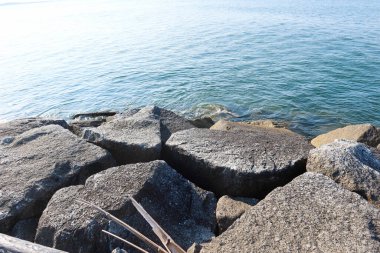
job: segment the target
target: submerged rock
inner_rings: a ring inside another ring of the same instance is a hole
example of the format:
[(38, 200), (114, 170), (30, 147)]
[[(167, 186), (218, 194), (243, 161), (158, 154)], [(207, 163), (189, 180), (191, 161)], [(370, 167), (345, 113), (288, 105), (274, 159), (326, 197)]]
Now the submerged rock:
[(90, 175), (112, 166), (116, 163), (108, 152), (77, 137), (69, 131), (57, 125), (50, 125), (32, 129), (14, 137), (12, 141), (8, 143), (0, 145), (0, 232), (8, 232), (18, 220), (23, 219), (32, 218), (40, 215), (48, 201), (55, 191), (63, 187), (83, 181)]
[(258, 200), (252, 198), (234, 197), (230, 197), (226, 195), (220, 198), (217, 203), (216, 216), (218, 227), (219, 233), (223, 233), (227, 228), (233, 224), (235, 220), (236, 220), (244, 214), (244, 212), (254, 205), (257, 204)]
[(92, 208), (76, 202), (75, 199), (83, 199), (93, 203), (110, 212), (152, 239), (156, 238), (149, 226), (132, 205), (129, 196), (134, 197), (146, 210), (172, 237), (178, 244), (185, 248), (189, 247), (194, 242), (203, 242), (211, 238), (216, 225), (215, 216), (216, 199), (212, 193), (199, 189), (162, 161), (154, 161), (146, 163), (131, 164), (113, 168), (101, 172), (89, 178), (84, 186), (72, 186), (58, 191), (52, 198), (40, 219), (35, 242), (72, 252), (79, 252), (83, 253), (90, 252), (109, 252), (119, 244), (100, 231), (103, 229), (113, 232), (133, 242), (137, 241), (130, 233), (126, 232), (118, 225), (109, 221), (102, 215)]
[(351, 125), (341, 128), (339, 128), (324, 134), (318, 136), (311, 141), (311, 144), (316, 147), (320, 147), (322, 145), (334, 142), (337, 139), (344, 139), (351, 140), (367, 144), (367, 145), (375, 147), (380, 143), (380, 133), (375, 127), (370, 124), (361, 124), (357, 125)]
[(210, 242), (202, 245), (201, 253), (232, 253), (239, 252), (244, 253), (259, 252), (327, 252), (380, 252), (380, 211), (355, 194), (342, 188), (326, 176), (320, 174), (308, 172), (296, 178), (290, 183), (271, 192), (266, 198), (250, 209), (225, 232)]
[(112, 120), (104, 124), (97, 128), (89, 128), (84, 131), (83, 138), (104, 148), (110, 151), (117, 160), (119, 164), (125, 164), (139, 162), (146, 162), (158, 159), (161, 157), (162, 142), (165, 142), (171, 134), (177, 131), (194, 127), (188, 121), (172, 112), (167, 110), (156, 107), (146, 107), (133, 114), (125, 114), (119, 115)]
[(357, 193), (379, 208), (380, 208), (380, 161), (376, 154), (375, 154), (364, 144), (346, 140), (340, 140), (310, 151), (307, 164), (307, 170), (309, 171), (321, 173), (331, 178), (345, 188), (349, 190)]
[(227, 131), (227, 130), (248, 131), (254, 131), (258, 127), (271, 128), (275, 128), (279, 131), (283, 131), (290, 134), (293, 133), (293, 132), (285, 128), (285, 124), (280, 123), (272, 121), (273, 120), (261, 120), (246, 122), (233, 122), (224, 120), (220, 120), (212, 126), (211, 125), (210, 129), (215, 130), (222, 130)]
[(258, 128), (253, 131), (215, 131), (207, 129), (191, 129), (174, 133), (166, 143), (163, 154), (165, 160), (190, 180), (201, 187), (213, 191), (218, 195), (245, 196), (261, 198), (275, 188), (285, 184), (298, 175), (305, 171), (306, 159), (311, 146), (304, 137), (291, 133), (275, 131), (265, 128)]
[(199, 118), (192, 120), (190, 120), (191, 124), (198, 128), (208, 128), (212, 127), (215, 123), (212, 119), (213, 118), (207, 117), (201, 117), (203, 118)]

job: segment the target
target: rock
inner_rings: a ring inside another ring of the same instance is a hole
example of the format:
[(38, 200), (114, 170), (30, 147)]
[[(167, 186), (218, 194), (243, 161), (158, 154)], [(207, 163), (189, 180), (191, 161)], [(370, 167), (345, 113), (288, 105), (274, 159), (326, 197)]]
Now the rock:
[(139, 110), (128, 110), (120, 114), (115, 113), (117, 112), (101, 112), (85, 113), (77, 114), (73, 116), (73, 120), (69, 123), (70, 130), (75, 134), (79, 136), (82, 136), (84, 131), (88, 128), (98, 127), (104, 123), (108, 121), (110, 121), (116, 117), (120, 117), (120, 115), (125, 116), (127, 115), (130, 116), (137, 112)]
[[(74, 186), (62, 189), (55, 194), (52, 198), (40, 219), (36, 238), (36, 242), (49, 246), (73, 252), (107, 252), (120, 245), (101, 232), (102, 229), (110, 231), (126, 239), (136, 243), (136, 238), (122, 229), (116, 223), (110, 222), (102, 215), (94, 209), (75, 202), (75, 199), (83, 199), (91, 202), (110, 212), (152, 239), (156, 240), (156, 236), (152, 232), (150, 227), (136, 211), (133, 207), (128, 197), (133, 196), (160, 225), (169, 233), (178, 244), (185, 248), (189, 247), (194, 242), (203, 242), (214, 236), (213, 232), (216, 226), (215, 217), (216, 200), (213, 194), (200, 189), (195, 186), (170, 167), (163, 161), (154, 161), (146, 163), (131, 164), (112, 168), (92, 176), (87, 180), (85, 186)], [(147, 245), (140, 245), (146, 249)]]
[(201, 117), (203, 118), (199, 118), (194, 120), (190, 120), (191, 124), (193, 124), (195, 127), (200, 128), (208, 128), (212, 127), (215, 123), (210, 117)]
[(359, 125), (351, 125), (341, 128), (336, 129), (327, 133), (320, 135), (313, 139), (312, 138), (311, 144), (316, 147), (320, 147), (322, 145), (330, 143), (337, 139), (344, 139), (351, 140), (364, 143), (370, 146), (376, 147), (380, 141), (380, 135), (375, 127), (370, 124), (361, 124)]
[(343, 252), (380, 252), (380, 211), (369, 204), (358, 195), (344, 189), (327, 177), (321, 174), (308, 172), (298, 177), (284, 187), (280, 187), (271, 192), (266, 198), (250, 209), (226, 231), (221, 235), (210, 242), (202, 246), (201, 253), (232, 253), (239, 252), (243, 253), (260, 252)]
[(246, 122), (232, 122), (224, 120), (219, 120), (218, 122), (213, 125), (210, 129), (212, 130), (233, 131), (258, 131), (262, 130), (259, 128), (266, 128), (268, 132), (269, 131), (278, 132), (282, 132), (285, 134), (295, 134), (295, 133), (285, 128), (280, 128), (281, 125), (269, 120), (265, 120)]
[(0, 234), (0, 252), (9, 253), (67, 253), (67, 252), (62, 251), (51, 248), (46, 247), (27, 241), (26, 241), (9, 236), (4, 234)]
[(14, 237), (32, 242), (33, 242), (35, 237), (36, 231), (38, 224), (38, 219), (36, 218), (30, 218), (32, 219), (27, 219), (18, 221), (14, 227), (12, 228), (11, 235)]
[(285, 184), (298, 175), (305, 171), (306, 159), (311, 146), (304, 137), (296, 134), (288, 134), (284, 132), (274, 131), (268, 128), (257, 128), (253, 131), (218, 131), (195, 128), (174, 133), (166, 143), (163, 154), (164, 159), (186, 177), (199, 186), (205, 189), (210, 190), (220, 196), (224, 195), (254, 197), (261, 198), (275, 188)]
[(111, 252), (114, 253), (127, 253), (127, 251), (125, 251), (125, 250), (118, 247), (116, 248)]
[(349, 190), (357, 193), (379, 208), (380, 208), (380, 161), (372, 151), (364, 144), (346, 140), (339, 140), (310, 151), (307, 164), (307, 170), (313, 172), (317, 172), (325, 175), (331, 178), (345, 188)]
[(257, 204), (258, 200), (252, 198), (234, 197), (230, 197), (226, 195), (220, 198), (217, 203), (216, 216), (219, 232), (220, 234), (224, 232), (228, 227), (232, 225), (234, 221), (238, 219), (241, 215), (253, 205)]
[(187, 253), (199, 253), (202, 248), (203, 247), (199, 244), (195, 243), (187, 250)]
[(119, 164), (124, 164), (140, 162), (145, 162), (160, 159), (161, 155), (162, 142), (165, 142), (173, 132), (193, 127), (188, 121), (172, 112), (156, 107), (146, 107), (132, 115), (128, 114), (119, 116), (97, 128), (89, 128), (84, 131), (83, 138), (104, 148), (111, 152)]
[(50, 125), (29, 130), (17, 136), (9, 143), (0, 145), (0, 232), (8, 232), (18, 220), (37, 217), (41, 214), (48, 201), (55, 191), (63, 187), (82, 182), (90, 175), (115, 164), (113, 159), (108, 152), (77, 137), (69, 131), (57, 125)]
[(23, 119), (19, 119), (0, 124), (0, 140), (6, 138), (11, 139), (18, 135), (23, 133), (34, 128), (35, 128), (48, 125), (59, 125), (67, 129), (68, 125), (66, 121), (62, 120), (47, 119), (39, 118), (27, 118)]

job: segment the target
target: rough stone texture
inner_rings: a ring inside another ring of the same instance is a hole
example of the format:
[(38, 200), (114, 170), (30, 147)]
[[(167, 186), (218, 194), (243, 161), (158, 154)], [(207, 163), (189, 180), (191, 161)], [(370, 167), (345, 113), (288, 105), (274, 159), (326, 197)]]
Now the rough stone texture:
[(12, 237), (4, 234), (0, 234), (0, 252), (5, 253), (66, 253), (63, 251), (58, 250), (51, 248), (45, 247), (41, 245), (40, 245)]
[(372, 151), (364, 144), (346, 140), (339, 140), (310, 151), (307, 164), (307, 170), (309, 171), (321, 173), (331, 178), (345, 188), (359, 194), (379, 208), (380, 208), (380, 161)]
[(19, 221), (16, 224), (12, 229), (11, 234), (14, 237), (25, 240), (33, 242), (35, 237), (36, 231), (38, 224), (38, 218), (29, 218), (31, 219), (27, 219)]
[(351, 140), (364, 143), (370, 146), (376, 147), (380, 141), (380, 135), (375, 127), (370, 124), (361, 124), (359, 125), (351, 125), (341, 128), (336, 129), (327, 133), (320, 135), (315, 138), (311, 140), (311, 144), (316, 147), (333, 142), (337, 139), (344, 139)]
[(127, 251), (118, 247), (116, 248), (111, 252), (114, 253), (127, 253)]
[(193, 124), (195, 127), (200, 128), (208, 128), (212, 127), (215, 123), (210, 117), (202, 117), (204, 118), (199, 118), (194, 120), (190, 120), (191, 124)]
[(252, 198), (234, 197), (230, 197), (226, 195), (220, 198), (217, 203), (216, 216), (218, 227), (219, 233), (222, 233), (238, 219), (241, 215), (253, 205), (257, 204), (258, 200)]
[(139, 162), (145, 162), (155, 160), (161, 157), (161, 146), (170, 136), (173, 132), (194, 127), (190, 122), (172, 112), (156, 107), (146, 107), (133, 114), (130, 113), (119, 115), (112, 120), (104, 124), (97, 128), (89, 128), (84, 131), (83, 138), (109, 150), (120, 164), (125, 164)]
[(217, 131), (197, 128), (181, 131), (173, 134), (166, 144), (163, 153), (164, 159), (186, 177), (199, 186), (212, 191), (219, 195), (244, 196), (261, 198), (276, 187), (285, 184), (298, 175), (305, 171), (306, 159), (309, 151), (312, 147), (308, 143), (304, 137), (294, 134), (288, 134), (267, 128), (257, 128), (253, 131)]
[(225, 130), (223, 131), (231, 130), (246, 131), (255, 130), (256, 127), (275, 128), (280, 131), (283, 131), (291, 134), (293, 132), (285, 128), (285, 124), (277, 122), (275, 122), (271, 120), (261, 120), (246, 122), (234, 122), (228, 121), (221, 119), (223, 120), (220, 120), (212, 126), (211, 125), (210, 129), (215, 130)]
[(232, 253), (239, 252), (244, 253), (259, 252), (324, 252), (328, 253), (335, 252), (374, 252), (380, 252), (380, 211), (364, 200), (358, 195), (344, 189), (327, 177), (321, 174), (308, 172), (298, 177), (285, 186), (274, 190), (266, 198), (250, 209), (226, 231), (221, 235), (202, 247), (201, 253)]
[(17, 136), (10, 142), (0, 145), (0, 232), (8, 232), (18, 220), (36, 217), (41, 214), (48, 201), (55, 191), (68, 185), (84, 181), (90, 175), (115, 164), (113, 159), (108, 152), (77, 137), (68, 130), (56, 125), (49, 125), (27, 131)]
[(66, 121), (62, 120), (47, 119), (39, 118), (27, 118), (23, 119), (19, 119), (0, 124), (0, 143), (7, 142), (6, 138), (9, 141), (16, 136), (34, 128), (35, 128), (48, 125), (59, 125), (65, 128), (68, 128), (68, 125)]
[(133, 164), (108, 169), (90, 177), (84, 186), (75, 186), (62, 189), (54, 195), (40, 219), (35, 242), (72, 252), (108, 252), (120, 245), (102, 233), (101, 229), (108, 230), (134, 242), (136, 238), (122, 230), (117, 224), (108, 221), (98, 212), (92, 208), (76, 203), (74, 199), (84, 199), (98, 205), (134, 227), (152, 239), (156, 239), (149, 226), (136, 211), (133, 207), (128, 197), (133, 196), (162, 227), (169, 233), (178, 244), (185, 248), (189, 247), (194, 242), (202, 242), (212, 237), (216, 224), (215, 217), (216, 199), (212, 193), (199, 189), (162, 161), (152, 161), (154, 162)]

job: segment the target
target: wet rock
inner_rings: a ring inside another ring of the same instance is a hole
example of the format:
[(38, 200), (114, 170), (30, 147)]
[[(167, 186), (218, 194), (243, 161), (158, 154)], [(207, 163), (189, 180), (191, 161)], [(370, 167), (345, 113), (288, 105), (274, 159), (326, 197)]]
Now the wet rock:
[(63, 251), (58, 250), (51, 248), (45, 247), (41, 245), (30, 242), (13, 237), (4, 234), (0, 234), (0, 252), (9, 253), (66, 253)]
[(108, 117), (114, 116), (118, 113), (116, 112), (108, 111), (104, 111), (102, 112), (98, 112), (82, 113), (76, 114), (71, 118), (78, 120), (87, 120), (98, 119), (100, 120), (105, 119)]
[(293, 133), (293, 132), (285, 128), (286, 125), (282, 123), (271, 121), (273, 120), (261, 120), (245, 122), (233, 122), (224, 120), (220, 120), (212, 126), (211, 125), (210, 129), (215, 130), (222, 130), (227, 131), (227, 130), (248, 131), (254, 131), (258, 127), (271, 128), (275, 128), (280, 131), (283, 131), (289, 133)]
[(37, 227), (38, 223), (38, 218), (29, 218), (31, 219), (27, 219), (18, 221), (12, 229), (11, 234), (12, 236), (20, 239), (29, 241), (33, 242), (35, 237)]
[(339, 140), (310, 151), (307, 164), (307, 170), (313, 172), (317, 172), (328, 176), (348, 190), (358, 193), (370, 202), (379, 208), (380, 208), (380, 161), (376, 154), (369, 149), (366, 145), (352, 141), (344, 140)]
[(117, 160), (119, 164), (126, 164), (131, 163), (152, 161), (160, 158), (161, 154), (162, 142), (165, 142), (173, 132), (193, 127), (188, 121), (172, 112), (156, 107), (146, 107), (133, 114), (119, 115), (119, 116), (97, 128), (89, 128), (84, 131), (83, 138), (104, 148), (110, 151)]
[(265, 128), (258, 128), (253, 131), (217, 131), (197, 128), (181, 131), (173, 134), (166, 144), (163, 153), (164, 159), (186, 177), (199, 186), (212, 191), (219, 195), (244, 196), (261, 198), (275, 188), (285, 184), (298, 175), (305, 171), (306, 159), (311, 146), (304, 137), (294, 134), (289, 134)]
[(226, 231), (221, 235), (202, 246), (201, 253), (232, 253), (239, 252), (243, 253), (260, 252), (343, 252), (380, 252), (380, 211), (356, 194), (344, 189), (327, 177), (321, 174), (308, 172), (296, 178), (290, 183), (271, 192), (266, 198), (250, 209)]
[(344, 139), (351, 140), (367, 144), (367, 145), (375, 147), (380, 143), (380, 135), (376, 128), (370, 124), (360, 124), (358, 125), (351, 125), (341, 128), (336, 129), (327, 133), (320, 135), (313, 139), (312, 138), (311, 144), (316, 147), (320, 147), (322, 145), (330, 143), (337, 139)]
[(215, 123), (210, 117), (201, 117), (203, 118), (199, 118), (194, 120), (190, 120), (191, 124), (193, 124), (195, 127), (200, 128), (208, 128), (212, 127)]
[(50, 125), (32, 129), (14, 137), (10, 143), (0, 145), (0, 232), (8, 232), (18, 220), (39, 216), (50, 198), (56, 190), (69, 185), (84, 181), (90, 175), (115, 164), (113, 159), (108, 152), (77, 137), (68, 130), (56, 125)]
[[(216, 225), (215, 216), (216, 199), (213, 194), (199, 189), (162, 161), (152, 161), (154, 162), (133, 164), (108, 169), (90, 177), (84, 186), (74, 186), (62, 189), (54, 195), (40, 219), (35, 242), (72, 252), (109, 252), (114, 248), (121, 245), (100, 232), (103, 229), (108, 230), (136, 243), (136, 238), (122, 229), (116, 223), (110, 222), (102, 215), (94, 209), (75, 202), (75, 199), (83, 199), (98, 205), (126, 222), (152, 239), (156, 239), (149, 226), (135, 210), (128, 197), (133, 196), (146, 210), (173, 238), (178, 244), (185, 248), (189, 247), (192, 243), (205, 241), (212, 237)], [(146, 244), (141, 246), (146, 248)]]
[(49, 119), (37, 118), (27, 118), (23, 119), (19, 119), (0, 124), (0, 140), (6, 138), (11, 139), (18, 135), (23, 133), (34, 128), (35, 128), (48, 125), (57, 125), (62, 126), (62, 127), (67, 129), (68, 125), (66, 121), (62, 120)]
[(224, 232), (230, 226), (241, 216), (245, 213), (244, 212), (254, 205), (257, 204), (258, 200), (252, 198), (234, 197), (230, 197), (226, 195), (220, 198), (217, 203), (216, 216), (218, 228), (220, 234)]

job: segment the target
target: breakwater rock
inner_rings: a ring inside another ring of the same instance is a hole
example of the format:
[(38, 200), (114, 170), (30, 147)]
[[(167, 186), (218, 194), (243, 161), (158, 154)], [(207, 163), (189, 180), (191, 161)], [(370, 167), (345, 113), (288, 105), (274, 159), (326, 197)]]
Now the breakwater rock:
[[(0, 124), (0, 232), (67, 252), (126, 252), (136, 252), (127, 245), (100, 232), (105, 229), (146, 248), (144, 244), (95, 209), (75, 201), (81, 199), (97, 205), (136, 228), (158, 243), (150, 227), (136, 211), (129, 197), (135, 198), (181, 247), (192, 252), (380, 252), (380, 224), (379, 193), (380, 153), (376, 148), (380, 143), (379, 129), (371, 125), (349, 126), (335, 132), (333, 137), (322, 137), (326, 142), (314, 148), (306, 138), (287, 129), (285, 125), (270, 121), (248, 122), (230, 122), (221, 120), (215, 124), (211, 119), (189, 120), (170, 111), (156, 107), (146, 107), (118, 113), (108, 112), (79, 114), (71, 121), (36, 118), (21, 119)], [(25, 247), (42, 247), (0, 234), (0, 248), (11, 252), (29, 252)], [(17, 250), (11, 251), (12, 243)], [(41, 252), (48, 252), (46, 246)]]

